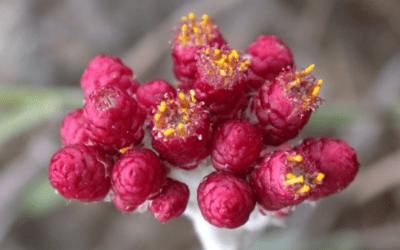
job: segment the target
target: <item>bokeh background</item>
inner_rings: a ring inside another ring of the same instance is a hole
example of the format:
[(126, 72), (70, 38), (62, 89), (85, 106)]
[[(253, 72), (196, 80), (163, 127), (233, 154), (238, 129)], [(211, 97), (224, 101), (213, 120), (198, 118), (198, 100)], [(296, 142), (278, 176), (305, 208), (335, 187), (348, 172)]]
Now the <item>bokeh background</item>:
[(0, 249), (21, 250), (155, 249), (166, 250), (202, 249), (189, 220), (182, 217), (162, 225), (157, 222), (151, 214), (121, 214), (109, 203), (86, 204), (74, 201), (69, 202), (56, 194), (47, 181), (47, 165), (53, 153), (60, 147), (59, 128), (63, 117), (72, 110), (82, 105), (82, 92), (79, 88), (80, 77), (89, 60), (98, 54), (107, 54), (118, 56), (133, 69), (141, 82), (156, 78), (164, 78), (173, 83), (169, 32), (182, 17), (192, 11), (199, 16), (206, 13), (215, 20), (232, 47), (243, 50), (261, 34), (275, 34), (291, 47), (297, 63), (302, 68), (315, 62), (317, 76), (324, 79), (321, 95), (326, 101), (312, 118), (295, 143), (308, 136), (328, 136), (344, 139), (357, 150), (361, 167), (359, 175), (349, 188), (342, 193), (320, 201), (316, 206), (305, 204), (299, 206), (283, 227), (269, 227), (252, 249), (400, 249), (400, 23), (400, 2), (396, 0), (282, 0), (228, 0), (222, 1), (152, 0), (0, 0), (0, 226)]

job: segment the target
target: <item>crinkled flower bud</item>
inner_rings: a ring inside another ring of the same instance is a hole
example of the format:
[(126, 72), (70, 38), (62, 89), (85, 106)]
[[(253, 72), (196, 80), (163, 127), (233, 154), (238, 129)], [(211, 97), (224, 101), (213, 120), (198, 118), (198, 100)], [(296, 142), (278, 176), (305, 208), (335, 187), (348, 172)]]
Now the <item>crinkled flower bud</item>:
[(136, 205), (131, 205), (127, 202), (122, 200), (121, 199), (118, 195), (114, 195), (113, 200), (114, 205), (119, 211), (124, 212), (126, 213), (135, 211), (136, 210), (138, 206)]
[(312, 65), (296, 74), (293, 68), (283, 72), (271, 83), (267, 82), (261, 88), (258, 93), (254, 95), (252, 103), (252, 111), (255, 115), (259, 128), (264, 132), (264, 144), (276, 146), (296, 137), (308, 121), (312, 112), (317, 109), (318, 105), (323, 100), (318, 97), (322, 80), (316, 81), (314, 77), (309, 75), (315, 66)]
[[(224, 45), (221, 49), (206, 47), (201, 51), (197, 60), (197, 69), (198, 69), (196, 81), (193, 87), (195, 91), (197, 100), (204, 102), (212, 117), (212, 122), (215, 123), (224, 119), (235, 118), (239, 110), (238, 105), (243, 109), (246, 108), (247, 103), (245, 96), (244, 88), (246, 84), (247, 69), (249, 62), (241, 57), (240, 53), (225, 46)], [(231, 112), (236, 109), (236, 113)]]
[(190, 91), (190, 96), (181, 92), (176, 99), (168, 99), (162, 102), (158, 105), (158, 109), (154, 111), (153, 122), (153, 127), (151, 131), (152, 141), (152, 147), (159, 153), (161, 158), (171, 164), (180, 168), (188, 170), (194, 169), (202, 160), (208, 156), (210, 152), (211, 132), (211, 126), (208, 119), (208, 114), (196, 100), (194, 91)]
[(251, 63), (249, 67), (250, 71), (248, 82), (248, 89), (258, 90), (266, 80), (273, 81), (279, 74), (282, 70), (288, 67), (293, 67), (294, 59), (291, 51), (288, 46), (275, 36), (268, 36), (262, 35), (257, 38), (255, 42), (248, 46), (246, 53), (251, 56)]
[(239, 174), (247, 174), (259, 156), (263, 146), (262, 136), (258, 129), (245, 120), (231, 120), (224, 123), (214, 132), (213, 139), (211, 156), (212, 160), (212, 165), (218, 170), (230, 171)]
[(112, 188), (114, 192), (125, 205), (133, 207), (144, 203), (150, 196), (159, 192), (165, 180), (166, 171), (160, 162), (157, 155), (151, 149), (130, 149), (120, 156), (120, 157), (116, 162), (112, 171), (111, 178)]
[(61, 140), (64, 146), (67, 146), (75, 144), (89, 144), (90, 142), (89, 136), (84, 126), (83, 115), (83, 110), (81, 109), (76, 109), (68, 114), (63, 120), (60, 133)]
[(129, 95), (133, 96), (136, 92), (137, 88), (139, 87), (139, 83), (137, 82), (132, 70), (128, 67), (122, 63), (122, 62), (119, 58), (105, 55), (98, 55), (89, 63), (82, 76), (81, 81), (81, 86), (84, 91), (85, 99), (95, 90), (103, 86), (118, 86), (126, 90)]
[(151, 115), (152, 110), (157, 108), (157, 105), (163, 100), (167, 98), (176, 98), (176, 92), (175, 88), (166, 81), (162, 79), (156, 79), (147, 82), (140, 86), (139, 87), (136, 94), (138, 103), (140, 108), (145, 111), (147, 115)]
[(317, 186), (313, 191), (310, 199), (315, 200), (341, 191), (347, 187), (354, 179), (359, 169), (359, 163), (357, 159), (356, 151), (348, 145), (345, 141), (331, 138), (323, 138), (319, 139), (311, 138), (307, 138), (297, 147), (303, 151), (308, 157), (308, 159), (314, 163), (318, 171), (324, 174), (325, 178), (323, 180), (322, 184)]
[(318, 172), (313, 163), (308, 160), (302, 152), (292, 150), (286, 151), (278, 150), (263, 157), (254, 171), (250, 174), (250, 182), (257, 198), (258, 203), (266, 210), (275, 211), (280, 210), (286, 207), (297, 205), (309, 197), (312, 190), (322, 183), (325, 174)]
[(126, 91), (116, 86), (104, 86), (94, 91), (87, 100), (84, 107), (84, 118), (86, 122), (86, 128), (92, 141), (100, 145), (109, 153), (117, 153), (120, 149), (134, 145), (140, 144), (143, 138), (144, 134), (143, 126), (144, 116), (134, 98), (128, 95)]
[(200, 210), (205, 220), (217, 227), (232, 228), (236, 228), (246, 223), (255, 207), (255, 197), (249, 183), (231, 173), (225, 172), (214, 172), (207, 176), (206, 176), (200, 184), (197, 191), (197, 198)]
[(181, 182), (174, 180), (170, 178), (166, 178), (166, 184), (162, 188), (161, 192), (157, 195), (151, 199), (151, 202), (147, 210), (155, 215), (157, 220), (163, 223), (167, 221), (175, 218), (180, 216), (185, 210), (187, 206), (190, 194), (189, 189), (187, 185)]
[(110, 180), (109, 173), (113, 164), (112, 158), (104, 154), (102, 150), (96, 146), (88, 146), (80, 144), (65, 147), (56, 152), (52, 158), (49, 165), (49, 179), (52, 186), (64, 197), (68, 199), (76, 199), (85, 202), (99, 201), (105, 198), (110, 189)]
[(173, 64), (173, 71), (176, 77), (181, 83), (180, 89), (186, 91), (192, 88), (197, 70), (196, 65), (196, 55), (200, 49), (201, 49), (205, 46), (213, 46), (220, 47), (226, 43), (222, 35), (219, 31), (217, 26), (213, 25), (212, 21), (207, 15), (203, 15), (201, 19), (196, 19), (193, 13), (191, 13), (187, 16), (183, 16), (181, 21), (174, 32), (175, 36), (173, 40), (172, 54)]

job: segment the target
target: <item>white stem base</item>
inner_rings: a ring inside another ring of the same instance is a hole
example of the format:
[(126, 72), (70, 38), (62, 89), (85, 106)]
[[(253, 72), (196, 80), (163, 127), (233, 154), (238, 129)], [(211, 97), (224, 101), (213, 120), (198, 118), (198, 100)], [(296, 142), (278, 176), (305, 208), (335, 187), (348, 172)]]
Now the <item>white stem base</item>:
[(206, 162), (205, 164), (202, 164), (194, 170), (190, 171), (174, 168), (171, 170), (170, 177), (185, 183), (188, 185), (190, 192), (190, 199), (186, 211), (183, 213), (192, 220), (196, 232), (205, 250), (217, 250), (221, 249), (228, 250), (235, 250), (248, 249), (254, 241), (263, 231), (267, 226), (272, 225), (281, 226), (283, 225), (282, 221), (275, 218), (269, 213), (262, 215), (257, 208), (251, 214), (248, 222), (244, 225), (235, 229), (217, 228), (206, 221), (203, 217), (197, 203), (197, 189), (202, 179), (209, 174), (214, 171), (210, 163)]

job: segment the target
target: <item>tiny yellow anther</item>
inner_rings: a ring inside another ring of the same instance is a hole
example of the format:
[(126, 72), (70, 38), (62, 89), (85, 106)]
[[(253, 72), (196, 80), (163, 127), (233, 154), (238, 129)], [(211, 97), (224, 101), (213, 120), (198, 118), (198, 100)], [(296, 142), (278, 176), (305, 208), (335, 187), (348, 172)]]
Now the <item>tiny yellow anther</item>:
[(191, 14), (190, 12), (188, 16), (191, 21), (194, 20), (195, 16), (194, 13), (191, 12)]
[(188, 29), (188, 28), (187, 24), (184, 24), (181, 29), (182, 31), (182, 32), (186, 33)]
[(319, 172), (317, 176), (312, 182), (313, 184), (317, 184), (317, 183), (322, 181), (324, 179), (325, 175), (326, 174), (320, 173)]
[(182, 16), (181, 20), (184, 22), (188, 21), (187, 20), (187, 16)]
[(287, 159), (288, 161), (292, 161), (301, 162), (303, 161), (303, 157), (300, 155), (296, 155), (294, 156), (288, 156)]
[(166, 102), (164, 101), (163, 100), (160, 104), (159, 109), (160, 112), (164, 112), (166, 109)]
[(288, 180), (295, 179), (296, 177), (294, 174), (290, 173), (289, 172), (286, 176), (287, 181)]
[(309, 185), (302, 185), (304, 186), (294, 192), (298, 193), (296, 194), (301, 194), (309, 192), (311, 188), (310, 187)]
[(188, 121), (188, 118), (185, 114), (182, 118), (183, 121)]
[(320, 88), (321, 87), (318, 86), (314, 87), (314, 88), (311, 95), (313, 96), (311, 97), (316, 97), (319, 93), (320, 92)]
[(316, 84), (317, 86), (321, 86), (323, 84), (323, 80), (321, 79), (317, 81)]
[(167, 129), (164, 133), (163, 132), (164, 136), (168, 136), (174, 133), (175, 131), (175, 129), (171, 128)]
[(204, 14), (202, 17), (203, 20), (205, 21), (209, 20), (209, 18), (207, 14)]
[(198, 35), (199, 31), (198, 27), (193, 27), (193, 31), (196, 35), (197, 33)]
[(209, 49), (206, 49), (205, 52), (206, 55), (209, 55), (210, 52)]
[(223, 70), (219, 70), (219, 74), (223, 76), (226, 76), (226, 72)]
[(120, 153), (123, 154), (127, 151), (133, 147), (130, 146), (128, 147), (126, 147), (119, 150)]
[(290, 185), (298, 183), (304, 183), (304, 178), (303, 176), (295, 177), (293, 178), (291, 175), (289, 180), (288, 178), (284, 183), (286, 185)]
[(184, 124), (180, 123), (179, 123), (177, 127), (178, 127), (178, 131), (180, 136), (184, 136), (185, 135), (185, 131)]
[(185, 108), (181, 108), (181, 112), (184, 113), (188, 110)]
[(311, 65), (301, 72), (304, 72), (304, 74), (309, 74), (312, 70), (313, 72), (314, 67), (315, 69), (315, 64), (311, 64)]
[(238, 59), (239, 57), (238, 52), (236, 50), (232, 50), (232, 51), (229, 56), (230, 60), (232, 58)]
[(178, 95), (178, 96), (181, 101), (185, 101), (186, 99), (186, 97), (184, 93), (180, 92)]
[(157, 113), (154, 115), (154, 117), (155, 121), (159, 121), (161, 118), (161, 114)]
[(191, 101), (195, 103), (197, 100), (195, 98), (195, 91), (194, 90), (190, 90), (189, 93), (190, 93)]
[(220, 53), (220, 50), (218, 49), (214, 49), (214, 53), (217, 57)]

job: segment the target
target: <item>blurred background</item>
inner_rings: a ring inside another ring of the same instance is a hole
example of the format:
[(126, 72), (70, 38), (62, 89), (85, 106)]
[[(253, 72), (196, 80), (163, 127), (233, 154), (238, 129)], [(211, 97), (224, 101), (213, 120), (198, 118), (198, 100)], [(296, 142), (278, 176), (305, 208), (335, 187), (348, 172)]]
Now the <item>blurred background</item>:
[(86, 204), (74, 201), (69, 202), (54, 192), (47, 179), (47, 167), (52, 154), (60, 148), (59, 129), (63, 117), (72, 110), (82, 106), (83, 93), (79, 88), (80, 77), (89, 60), (100, 53), (121, 57), (124, 62), (133, 69), (141, 82), (156, 78), (164, 78), (173, 83), (171, 50), (168, 42), (172, 37), (169, 33), (182, 16), (192, 11), (198, 16), (206, 13), (213, 18), (232, 47), (243, 50), (261, 34), (275, 34), (291, 47), (298, 67), (304, 67), (316, 63), (315, 75), (324, 80), (321, 95), (326, 101), (312, 118), (295, 143), (308, 136), (328, 136), (344, 139), (357, 150), (361, 167), (359, 174), (350, 187), (341, 193), (320, 201), (315, 205), (302, 203), (285, 223), (285, 227), (269, 227), (254, 245), (252, 249), (400, 249), (400, 2), (396, 0), (294, 0), (228, 0), (222, 1), (151, 0), (0, 0), (0, 249), (13, 250), (86, 249), (154, 249), (169, 250), (202, 249), (189, 220), (182, 217), (161, 225), (149, 214), (121, 214), (109, 203)]

